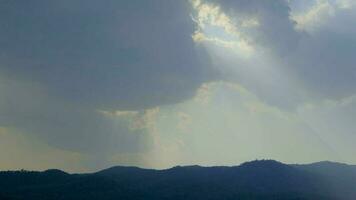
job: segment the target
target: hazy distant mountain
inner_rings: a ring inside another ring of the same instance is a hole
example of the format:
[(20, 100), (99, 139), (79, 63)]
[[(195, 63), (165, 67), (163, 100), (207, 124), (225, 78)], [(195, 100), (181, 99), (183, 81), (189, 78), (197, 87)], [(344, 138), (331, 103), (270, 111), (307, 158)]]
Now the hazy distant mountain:
[(208, 200), (229, 200), (244, 199), (249, 200), (260, 199), (267, 200), (272, 199), (295, 200), (308, 199), (312, 200), (325, 199), (356, 200), (356, 166), (327, 162), (322, 162), (306, 165), (288, 165), (271, 160), (248, 162), (236, 167), (204, 167), (196, 166), (176, 167), (164, 170), (154, 170), (131, 167), (114, 167), (91, 174), (69, 174), (59, 170), (49, 170), (42, 172), (17, 171), (13, 172), (0, 172), (0, 199), (19, 200), (25, 199), (30, 200), (35, 199), (88, 200), (95, 199), (106, 200), (110, 199), (131, 200), (156, 200), (165, 199), (175, 200), (179, 199), (190, 200), (197, 200), (201, 199)]

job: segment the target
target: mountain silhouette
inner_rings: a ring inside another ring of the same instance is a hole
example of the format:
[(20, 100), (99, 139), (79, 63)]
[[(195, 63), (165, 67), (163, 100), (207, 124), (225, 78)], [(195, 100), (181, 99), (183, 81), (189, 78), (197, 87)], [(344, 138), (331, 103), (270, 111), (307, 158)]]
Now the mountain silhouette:
[(330, 162), (321, 162), (303, 165), (288, 165), (272, 160), (259, 160), (244, 163), (239, 166), (228, 167), (222, 166), (211, 167), (191, 166), (179, 166), (163, 170), (145, 169), (134, 167), (114, 167), (94, 173), (82, 174), (71, 174), (54, 169), (41, 172), (27, 171), (8, 171), (0, 172), (0, 200), (32, 200), (36, 199), (53, 200), (90, 200), (94, 199), (107, 200), (115, 199), (126, 200), (145, 200), (149, 199), (158, 200), (164, 199), (175, 200), (197, 200), (201, 199), (208, 200), (255, 200), (259, 199), (268, 200), (305, 200), (356, 200), (356, 166)]

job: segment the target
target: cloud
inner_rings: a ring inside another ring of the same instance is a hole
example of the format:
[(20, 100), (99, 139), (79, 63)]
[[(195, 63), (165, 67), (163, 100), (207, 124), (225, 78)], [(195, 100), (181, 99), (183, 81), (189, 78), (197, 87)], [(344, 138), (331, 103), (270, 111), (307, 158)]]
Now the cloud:
[(142, 109), (159, 105), (176, 103), (191, 97), (202, 82), (212, 78), (212, 73), (208, 66), (203, 51), (198, 52), (190, 35), (194, 32), (195, 23), (191, 20), (189, 4), (183, 1), (153, 1), (146, 3), (139, 1), (117, 1), (111, 0), (102, 2), (78, 0), (72, 1), (68, 0), (52, 3), (41, 0), (36, 0), (30, 3), (25, 3), (18, 1), (4, 2), (1, 9), (0, 23), (3, 28), (0, 31), (1, 53), (1, 70), (18, 78), (30, 80), (35, 79), (47, 87), (50, 95), (62, 99), (79, 102), (93, 107), (125, 110)]
[(330, 17), (332, 17), (335, 13), (335, 8), (331, 5), (329, 1), (324, 1), (318, 0), (320, 1), (317, 1), (315, 5), (314, 5), (304, 13), (295, 14), (291, 16), (292, 19), (297, 22), (296, 27), (299, 30), (304, 30), (313, 31), (314, 28), (318, 28), (318, 26), (320, 26)]
[[(67, 161), (78, 158), (81, 164), (73, 168), (67, 164), (62, 167), (75, 171), (84, 163), (88, 169), (97, 169), (116, 164), (126, 164), (163, 168), (178, 164), (232, 164), (257, 158), (273, 158), (288, 162), (307, 162), (326, 159), (354, 162), (351, 152), (356, 151), (352, 145), (354, 125), (351, 121), (354, 117), (354, 101), (356, 78), (355, 62), (356, 30), (353, 25), (356, 14), (354, 4), (347, 0), (304, 2), (277, 0), (197, 0), (188, 2), (171, 0), (163, 1), (156, 0), (144, 2), (139, 0), (123, 1), (66, 0), (55, 2), (40, 0), (25, 2), (15, 0), (3, 2), (0, 11), (0, 137), (9, 142), (5, 147), (25, 158), (32, 144), (41, 146), (32, 154), (46, 160), (44, 165), (24, 165), (33, 168), (45, 168), (57, 156)], [(39, 155), (42, 150), (52, 152), (47, 156)], [(2, 160), (9, 159), (8, 154), (2, 153)]]
[(44, 145), (65, 151), (80, 153), (89, 156), (87, 164), (89, 168), (100, 168), (108, 165), (113, 155), (138, 155), (152, 148), (157, 139), (151, 132), (156, 127), (151, 123), (160, 105), (173, 104), (191, 98), (202, 83), (213, 78), (216, 73), (210, 69), (204, 50), (196, 46), (191, 36), (194, 31), (195, 25), (190, 16), (190, 7), (187, 2), (175, 0), (142, 2), (137, 0), (123, 1), (108, 0), (104, 2), (80, 0), (66, 0), (55, 2), (50, 2), (43, 0), (36, 0), (32, 2), (9, 1), (3, 2), (0, 11), (0, 59), (0, 126), (16, 129), (27, 137), (40, 138)]
[[(198, 0), (192, 2), (195, 13), (193, 19), (197, 24), (198, 28), (192, 36), (195, 42), (210, 42), (223, 47), (228, 48), (234, 51), (238, 54), (244, 56), (248, 56), (253, 53), (253, 49), (249, 42), (247, 37), (233, 24), (231, 19), (216, 5), (207, 3)], [(240, 23), (242, 27), (257, 26), (259, 22), (254, 19), (250, 19), (248, 20), (242, 20)]]
[[(341, 12), (346, 9), (352, 9), (355, 5), (355, 3), (349, 0), (317, 0), (311, 1), (312, 5), (306, 8), (302, 9), (292, 9), (291, 16), (292, 20), (296, 21), (296, 29), (302, 31), (308, 31), (310, 34), (317, 30), (322, 26), (326, 24), (331, 18), (335, 17), (336, 12)], [(297, 7), (298, 2), (294, 1), (291, 1), (290, 4), (292, 8)]]
[[(300, 37), (294, 30), (294, 22), (289, 20), (289, 7), (286, 1), (281, 0), (273, 1), (261, 1), (255, 0), (251, 1), (241, 0), (237, 1), (229, 0), (225, 0), (219, 1), (211, 0), (206, 2), (211, 2), (219, 6), (226, 15), (230, 17), (232, 21), (238, 29), (250, 38), (250, 43), (257, 45), (267, 46), (266, 50), (272, 48), (280, 54), (287, 54), (293, 51)], [(244, 24), (251, 24), (254, 26), (244, 26)]]
[[(352, 53), (355, 49), (356, 40), (351, 20), (356, 14), (354, 5), (346, 1), (318, 1), (314, 4), (303, 3), (298, 8), (296, 1), (237, 1), (223, 0), (219, 1), (207, 0), (196, 4), (197, 12), (194, 18), (199, 27), (193, 36), (197, 43), (205, 42), (204, 46), (210, 54), (213, 64), (221, 73), (222, 80), (234, 81), (244, 86), (270, 104), (279, 106), (288, 109), (292, 109), (306, 101), (313, 99), (322, 99), (326, 98), (337, 99), (351, 95), (355, 93), (356, 75), (355, 65), (356, 61)], [(237, 41), (247, 41), (248, 46), (254, 50), (247, 56), (241, 56), (243, 51), (235, 51), (235, 49), (242, 49), (233, 44)], [(243, 26), (243, 21), (255, 21), (254, 26)], [(319, 24), (320, 19), (324, 22)], [(333, 10), (333, 14), (329, 13)]]

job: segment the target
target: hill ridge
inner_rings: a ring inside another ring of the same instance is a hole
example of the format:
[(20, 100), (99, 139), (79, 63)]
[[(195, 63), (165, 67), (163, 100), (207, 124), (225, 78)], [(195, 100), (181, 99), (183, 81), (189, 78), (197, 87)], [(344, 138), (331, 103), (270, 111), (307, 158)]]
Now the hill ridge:
[(0, 199), (11, 200), (21, 200), (46, 199), (50, 200), (65, 199), (84, 199), (88, 200), (95, 199), (111, 200), (118, 199), (138, 200), (151, 199), (183, 199), (187, 200), (196, 199), (226, 200), (239, 199), (261, 199), (265, 200), (274, 199), (292, 200), (301, 199), (321, 199), (329, 200), (333, 199), (348, 200), (356, 200), (356, 167), (349, 165), (340, 164), (320, 163), (300, 165), (286, 164), (273, 160), (254, 160), (235, 166), (201, 166), (197, 165), (185, 166), (178, 166), (166, 169), (157, 170), (128, 166), (114, 166), (94, 173), (78, 174), (71, 174), (58, 170), (53, 169), (40, 172), (28, 171), (14, 171), (0, 172)]

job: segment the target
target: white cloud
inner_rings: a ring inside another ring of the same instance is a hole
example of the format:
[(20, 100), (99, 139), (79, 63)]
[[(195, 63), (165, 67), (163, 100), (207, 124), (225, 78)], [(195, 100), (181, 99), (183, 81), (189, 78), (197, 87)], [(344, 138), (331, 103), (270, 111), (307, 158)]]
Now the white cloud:
[[(194, 33), (192, 36), (195, 42), (206, 42), (210, 43), (227, 48), (231, 50), (237, 54), (243, 57), (247, 57), (252, 55), (254, 51), (254, 47), (250, 44), (249, 39), (246, 34), (245, 34), (239, 30), (238, 25), (234, 23), (232, 19), (223, 12), (219, 7), (219, 6), (211, 3), (207, 3), (199, 0), (194, 0), (196, 1), (191, 1), (196, 13), (193, 17), (193, 19), (197, 24), (198, 29)], [(249, 28), (254, 27), (259, 25), (258, 19), (254, 18), (247, 19), (241, 19), (239, 25), (241, 25), (241, 28)]]
[(291, 17), (292, 20), (296, 21), (296, 29), (300, 31), (306, 31), (312, 33), (316, 31), (321, 27), (326, 24), (329, 20), (335, 16), (336, 12), (339, 12), (345, 9), (349, 9), (354, 8), (355, 2), (348, 0), (315, 0), (313, 5), (303, 10), (298, 12), (294, 12), (292, 8)]
[(330, 3), (328, 0), (318, 0), (313, 6), (303, 13), (294, 14), (291, 15), (291, 19), (295, 21), (296, 21), (296, 29), (299, 30), (306, 30), (311, 32), (317, 29), (325, 23), (327, 22), (328, 18), (332, 17), (335, 13), (335, 9)]

